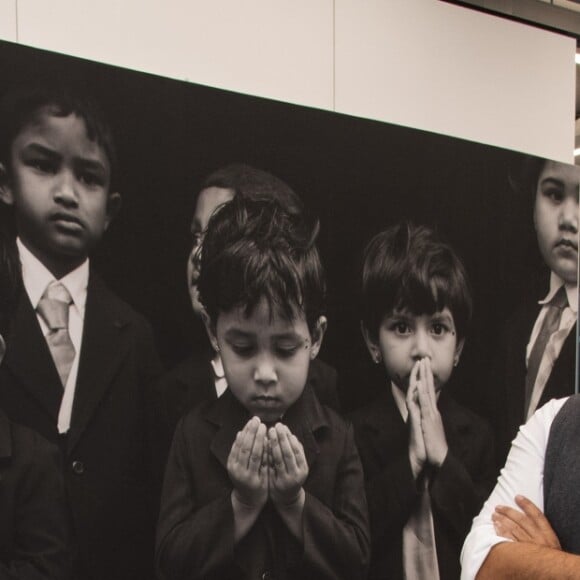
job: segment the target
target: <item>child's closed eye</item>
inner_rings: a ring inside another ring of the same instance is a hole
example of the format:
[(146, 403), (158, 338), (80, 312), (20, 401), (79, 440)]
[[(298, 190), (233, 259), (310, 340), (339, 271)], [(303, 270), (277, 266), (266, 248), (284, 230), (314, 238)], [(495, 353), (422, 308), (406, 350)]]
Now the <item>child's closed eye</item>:
[(44, 158), (31, 158), (26, 161), (26, 164), (33, 169), (40, 173), (48, 174), (52, 174), (56, 173), (57, 169), (56, 163), (53, 160)]
[(290, 358), (295, 355), (298, 351), (301, 345), (296, 342), (282, 342), (275, 345), (275, 351), (277, 355), (281, 358)]

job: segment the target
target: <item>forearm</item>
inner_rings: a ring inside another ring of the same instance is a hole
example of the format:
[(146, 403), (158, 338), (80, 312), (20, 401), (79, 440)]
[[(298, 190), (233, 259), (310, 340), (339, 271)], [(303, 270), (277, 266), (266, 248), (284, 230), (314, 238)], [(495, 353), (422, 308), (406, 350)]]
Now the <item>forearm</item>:
[(299, 542), (303, 543), (303, 515), (305, 500), (305, 493), (304, 489), (301, 489), (295, 501), (286, 505), (279, 504), (275, 506), (279, 515), (292, 534)]
[(491, 549), (476, 577), (476, 580), (500, 580), (504, 579), (515, 580), (574, 580), (580, 576), (580, 556), (530, 543), (516, 542), (502, 542)]
[(234, 491), (232, 491), (231, 500), (233, 512), (234, 528), (234, 544), (237, 544), (248, 533), (255, 523), (259, 515), (262, 508), (248, 505), (242, 502)]

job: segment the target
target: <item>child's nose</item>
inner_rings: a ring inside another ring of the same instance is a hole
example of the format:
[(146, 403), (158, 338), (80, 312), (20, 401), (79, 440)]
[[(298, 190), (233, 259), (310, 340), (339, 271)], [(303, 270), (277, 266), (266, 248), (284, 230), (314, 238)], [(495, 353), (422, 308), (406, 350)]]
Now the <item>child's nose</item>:
[(559, 225), (561, 229), (567, 229), (576, 232), (578, 231), (579, 213), (579, 207), (578, 200), (571, 197), (568, 197), (562, 204), (559, 219)]
[(277, 382), (277, 374), (274, 362), (269, 356), (262, 356), (256, 361), (256, 365), (254, 371), (254, 380), (258, 383), (264, 386), (268, 386)]
[(426, 357), (431, 358), (431, 350), (429, 338), (427, 333), (420, 329), (415, 332), (413, 345), (412, 352), (412, 356), (414, 360), (419, 360)]
[(67, 172), (63, 172), (57, 181), (55, 188), (55, 200), (56, 200), (67, 205), (76, 205), (78, 201), (77, 192), (76, 192), (74, 176)]

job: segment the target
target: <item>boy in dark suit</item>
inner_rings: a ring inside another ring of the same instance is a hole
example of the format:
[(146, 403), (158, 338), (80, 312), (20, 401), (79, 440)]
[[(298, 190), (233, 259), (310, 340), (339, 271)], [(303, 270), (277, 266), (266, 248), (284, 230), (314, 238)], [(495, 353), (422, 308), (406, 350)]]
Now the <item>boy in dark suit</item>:
[(202, 403), (181, 420), (176, 430), (165, 475), (157, 537), (156, 562), (163, 579), (325, 579), (361, 580), (365, 575), (369, 543), (362, 473), (351, 427), (330, 409), (320, 404), (307, 381), (309, 364), (318, 354), (327, 322), (322, 313), (324, 290), (323, 273), (315, 243), (318, 227), (306, 224), (301, 215), (288, 213), (274, 200), (250, 201), (239, 196), (212, 215), (203, 245), (199, 287), (212, 347), (220, 353), (229, 388), (220, 398)]
[[(0, 578), (19, 580), (68, 580), (70, 573), (70, 555), (68, 549), (68, 531), (64, 484), (57, 448), (46, 441), (38, 434), (9, 420), (0, 407), (0, 515)], [(16, 275), (18, 268), (3, 234), (0, 237), (0, 366), (7, 347), (2, 336), (6, 336), (17, 283)]]
[(22, 269), (22, 288), (14, 316), (5, 362), (0, 372), (2, 383), (0, 403), (10, 418), (28, 426), (62, 448), (65, 480), (75, 543), (75, 579), (142, 579), (152, 577), (152, 554), (156, 504), (151, 461), (149, 430), (152, 408), (149, 387), (159, 371), (149, 324), (126, 304), (111, 293), (89, 266), (88, 254), (99, 241), (119, 207), (120, 197), (112, 186), (115, 155), (110, 131), (93, 102), (62, 90), (42, 89), (13, 94), (3, 102), (0, 157), (0, 200), (13, 208), (18, 236), (16, 241)]
[(371, 357), (376, 364), (383, 363), (388, 374), (383, 394), (370, 405), (359, 410), (353, 416), (356, 440), (364, 470), (371, 525), (372, 548), (370, 579), (442, 580), (459, 578), (459, 553), (472, 518), (479, 510), (492, 485), (493, 473), (493, 447), (490, 429), (482, 420), (452, 400), (444, 388), (460, 358), (471, 313), (471, 299), (464, 267), (451, 249), (428, 228), (402, 224), (388, 229), (374, 237), (364, 252), (362, 291), (362, 330)]
[(580, 171), (578, 167), (544, 159), (528, 159), (524, 184), (525, 193), (533, 195), (533, 216), (539, 249), (544, 262), (548, 266), (540, 284), (533, 285), (516, 310), (507, 321), (500, 337), (498, 350), (490, 375), (490, 411), (497, 433), (498, 465), (504, 465), (510, 444), (520, 425), (526, 422), (537, 409), (553, 398), (559, 398), (573, 394), (575, 389), (576, 331), (578, 312), (578, 238)]
[[(263, 170), (244, 164), (231, 164), (214, 171), (203, 182), (195, 200), (195, 208), (191, 226), (192, 246), (187, 265), (187, 281), (193, 312), (201, 320), (203, 307), (199, 300), (198, 287), (202, 243), (210, 217), (217, 208), (238, 196), (251, 200), (268, 199), (276, 200), (289, 212), (299, 215), (303, 210), (303, 204), (295, 192), (279, 178)], [(191, 408), (203, 401), (216, 399), (223, 394), (227, 386), (220, 355), (209, 348), (201, 348), (163, 376), (158, 387), (163, 404), (164, 429), (169, 444), (178, 420)], [(335, 369), (317, 358), (312, 363), (309, 370), (309, 381), (319, 400), (337, 410), (339, 406), (336, 384), (337, 379)]]

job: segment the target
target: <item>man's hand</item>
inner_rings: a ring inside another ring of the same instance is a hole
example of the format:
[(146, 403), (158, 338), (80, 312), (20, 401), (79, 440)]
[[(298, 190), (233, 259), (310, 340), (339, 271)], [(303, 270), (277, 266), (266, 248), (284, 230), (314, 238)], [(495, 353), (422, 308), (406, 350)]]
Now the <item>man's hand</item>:
[(233, 499), (247, 509), (261, 510), (268, 498), (268, 484), (266, 462), (266, 427), (258, 417), (253, 417), (237, 435), (230, 452), (227, 463), (227, 470), (234, 488), (232, 493)]
[(448, 446), (440, 413), (437, 407), (437, 401), (430, 359), (424, 358), (419, 361), (419, 379), (417, 383), (418, 398), (421, 416), (421, 426), (426, 455), (426, 461), (431, 465), (438, 468), (442, 465), (447, 455), (448, 450)]
[(526, 497), (517, 495), (515, 499), (517, 505), (522, 511), (506, 506), (497, 506), (491, 517), (497, 534), (505, 538), (518, 542), (527, 542), (555, 549), (561, 550), (560, 542), (546, 517), (538, 507)]
[(302, 487), (308, 475), (309, 470), (302, 444), (298, 440), (285, 425), (278, 423), (268, 431), (268, 469), (269, 495), (272, 501), (277, 508), (289, 507), (298, 502), (303, 494)]

